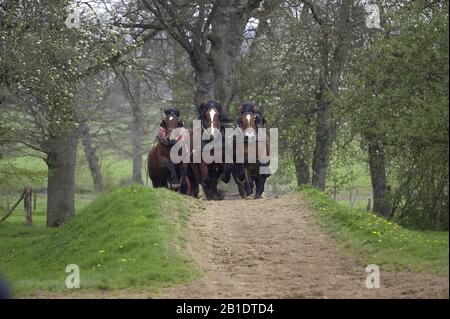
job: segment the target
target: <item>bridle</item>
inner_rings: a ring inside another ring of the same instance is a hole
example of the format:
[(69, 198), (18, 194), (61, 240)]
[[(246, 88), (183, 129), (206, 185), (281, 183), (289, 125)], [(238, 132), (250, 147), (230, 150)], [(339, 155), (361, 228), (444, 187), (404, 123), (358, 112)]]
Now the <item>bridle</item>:
[[(202, 114), (201, 121), (201, 125), (203, 132), (205, 132), (206, 133), (208, 129), (212, 128), (210, 127), (205, 127), (204, 118), (212, 111), (210, 110), (215, 110), (219, 117), (219, 122), (218, 120), (219, 128), (213, 128), (219, 130), (217, 131), (222, 131), (223, 126), (221, 122), (221, 115), (219, 111), (214, 107), (210, 107), (209, 109)], [(210, 122), (213, 123), (213, 120)]]
[[(182, 127), (184, 127), (184, 125), (183, 121), (179, 119), (180, 118), (173, 113), (169, 113), (171, 114), (167, 114), (165, 119), (163, 119), (163, 123), (164, 123), (166, 127), (165, 130), (166, 130), (165, 135), (166, 140), (161, 139), (158, 135), (158, 140), (165, 146), (169, 146), (173, 145), (168, 141), (170, 140), (170, 136), (173, 130)], [(176, 120), (177, 126), (176, 128), (167, 128), (167, 122), (172, 120)]]
[(244, 118), (249, 115), (254, 116), (255, 116), (255, 126), (254, 128), (252, 127), (255, 131), (257, 134), (259, 126), (258, 121), (258, 117), (259, 115), (253, 112), (246, 112), (242, 114), (240, 119), (238, 123), (237, 123), (239, 128), (242, 129), (243, 129), (243, 118)]

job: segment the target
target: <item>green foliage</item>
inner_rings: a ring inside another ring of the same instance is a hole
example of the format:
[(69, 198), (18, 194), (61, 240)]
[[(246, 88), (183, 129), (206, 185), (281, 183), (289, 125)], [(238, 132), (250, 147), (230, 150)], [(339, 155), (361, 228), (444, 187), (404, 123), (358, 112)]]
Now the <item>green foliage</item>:
[(0, 225), (0, 271), (11, 280), (18, 295), (29, 295), (39, 290), (50, 291), (65, 291), (65, 267), (69, 264), (79, 264), (81, 276), (81, 289), (112, 289), (139, 288), (154, 289), (176, 283), (188, 282), (197, 275), (185, 254), (184, 226), (188, 215), (188, 198), (166, 190), (151, 190), (136, 186), (120, 188), (99, 197), (65, 225), (58, 229), (47, 229), (43, 226), (28, 228), (14, 221), (8, 221)]
[(418, 231), (406, 229), (393, 222), (384, 219), (370, 212), (349, 209), (340, 205), (326, 195), (313, 188), (303, 187), (300, 191), (317, 211), (317, 216), (321, 224), (325, 227), (341, 242), (344, 247), (357, 252), (361, 262), (365, 264), (376, 264), (386, 269), (410, 270), (415, 271), (430, 271), (442, 274), (449, 273), (449, 258), (448, 253), (449, 249), (448, 232)]
[(100, 83), (92, 77), (115, 61), (129, 48), (134, 48), (135, 44), (126, 44), (123, 36), (118, 32), (113, 32), (107, 27), (100, 24), (95, 18), (82, 20), (79, 28), (68, 28), (65, 23), (67, 15), (66, 8), (72, 1), (30, 1), (22, 2), (7, 0), (0, 8), (0, 19), (2, 27), (0, 31), (0, 100), (6, 101), (0, 105), (2, 112), (1, 123), (5, 122), (12, 132), (11, 139), (16, 142), (20, 142), (46, 153), (50, 147), (46, 142), (52, 137), (59, 134), (67, 134), (77, 129), (84, 115), (81, 111), (83, 105), (98, 102)]
[[(28, 184), (35, 188), (41, 189), (47, 187), (47, 165), (41, 158), (29, 156), (19, 156), (8, 160), (0, 161), (0, 177), (5, 177), (4, 179), (0, 178), (0, 186), (2, 182), (10, 190), (16, 192)], [(103, 180), (105, 189), (109, 190), (115, 187), (128, 185), (131, 180), (132, 165), (131, 160), (119, 158), (114, 152), (100, 152), (100, 163), (102, 168)], [(76, 173), (76, 192), (90, 192), (94, 191), (91, 173), (81, 146), (78, 149)], [(15, 173), (21, 173), (25, 174), (22, 179), (20, 175), (15, 176)], [(11, 171), (9, 167), (15, 167), (16, 171)]]
[[(344, 138), (340, 137), (333, 146), (332, 157), (327, 178), (327, 191), (335, 197), (339, 193), (345, 191), (362, 190), (366, 191), (370, 186), (370, 181), (366, 181), (369, 174), (366, 163), (366, 159), (362, 150), (358, 142), (342, 142)], [(343, 129), (341, 133), (346, 132)]]
[(254, 101), (260, 105), (270, 127), (275, 127), (279, 129), (279, 145), (280, 153), (287, 157), (301, 156), (310, 165), (314, 143), (314, 130), (315, 88), (318, 76), (317, 72), (318, 64), (317, 57), (314, 53), (316, 48), (316, 41), (309, 36), (315, 24), (310, 22), (311, 16), (305, 15), (301, 18), (293, 13), (293, 9), (283, 2), (279, 7), (275, 8), (270, 16), (270, 25), (263, 21), (260, 22), (256, 36), (252, 43), (249, 51), (239, 64), (237, 94), (240, 101), (249, 99)]
[(47, 177), (47, 173), (44, 171), (38, 171), (26, 169), (16, 165), (14, 161), (0, 159), (0, 189), (7, 188), (14, 191), (16, 185), (21, 185), (19, 189), (23, 188), (27, 185), (37, 185), (42, 184), (46, 177)]
[(422, 6), (418, 0), (414, 5), (388, 12), (390, 24), (374, 38), (370, 46), (360, 51), (354, 59), (352, 75), (347, 79), (347, 87), (339, 102), (338, 116), (341, 122), (347, 123), (352, 133), (362, 139), (365, 146), (371, 141), (383, 145), (387, 161), (388, 175), (393, 191), (394, 218), (404, 225), (411, 227), (442, 229), (448, 229), (449, 157), (448, 122), (449, 118), (448, 93), (448, 3), (436, 3)]

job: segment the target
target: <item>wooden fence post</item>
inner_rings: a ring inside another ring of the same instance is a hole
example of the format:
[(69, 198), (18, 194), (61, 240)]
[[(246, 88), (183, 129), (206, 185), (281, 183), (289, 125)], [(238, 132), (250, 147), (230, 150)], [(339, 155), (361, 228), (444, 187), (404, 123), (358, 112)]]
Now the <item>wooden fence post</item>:
[(25, 188), (24, 199), (24, 203), (25, 219), (25, 223), (27, 226), (31, 226), (32, 224), (32, 189), (31, 187), (27, 187)]

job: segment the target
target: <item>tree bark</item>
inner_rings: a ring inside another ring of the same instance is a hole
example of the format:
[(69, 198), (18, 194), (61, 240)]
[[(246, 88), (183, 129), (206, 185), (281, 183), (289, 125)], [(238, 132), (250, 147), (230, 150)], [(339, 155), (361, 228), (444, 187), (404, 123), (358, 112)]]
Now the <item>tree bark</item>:
[(32, 224), (32, 188), (30, 187), (26, 187), (24, 194), (24, 205), (25, 221), (25, 225), (27, 226), (31, 226)]
[(313, 159), (313, 176), (312, 185), (321, 191), (325, 191), (327, 174), (330, 161), (331, 145), (331, 116), (330, 103), (323, 100), (319, 102), (317, 114), (316, 142), (315, 145)]
[(330, 160), (331, 151), (333, 140), (332, 112), (331, 108), (332, 104), (332, 98), (338, 95), (340, 80), (349, 51), (350, 17), (351, 0), (343, 0), (340, 8), (338, 21), (336, 23), (336, 36), (337, 38), (335, 48), (331, 53), (330, 48), (330, 43), (329, 32), (332, 32), (320, 21), (322, 36), (320, 41), (321, 75), (319, 81), (319, 89), (317, 101), (317, 118), (316, 143), (313, 158), (313, 186), (324, 192), (326, 185), (326, 181)]
[(142, 172), (142, 163), (143, 149), (142, 144), (145, 131), (144, 124), (144, 115), (141, 109), (141, 82), (138, 74), (132, 74), (132, 87), (125, 71), (126, 70), (116, 70), (116, 74), (122, 85), (123, 91), (129, 102), (132, 113), (132, 121), (131, 125), (132, 135), (132, 183), (143, 185)]
[(143, 121), (144, 117), (143, 113), (141, 109), (141, 85), (140, 81), (137, 76), (134, 81), (134, 98), (131, 104), (133, 117), (132, 129), (133, 133), (132, 140), (132, 179), (133, 183), (143, 185), (142, 172), (142, 160), (143, 148), (142, 146), (144, 130)]
[(94, 190), (98, 192), (103, 192), (103, 186), (101, 168), (99, 163), (99, 159), (96, 153), (96, 149), (93, 145), (89, 127), (85, 122), (80, 125), (80, 131), (85, 154), (91, 174), (93, 180)]
[(368, 148), (369, 158), (369, 163), (371, 178), (373, 194), (373, 211), (378, 214), (384, 217), (389, 217), (392, 209), (387, 188), (387, 183), (385, 167), (385, 159), (383, 147), (380, 143), (371, 141)]
[(227, 0), (218, 0), (217, 6), (212, 25), (212, 37), (211, 56), (213, 57), (214, 89), (214, 97), (228, 112), (233, 96), (235, 81), (236, 65), (239, 57), (245, 28), (250, 17), (247, 9), (248, 5), (247, 1), (234, 1), (231, 3)]
[(196, 91), (195, 92), (195, 101), (197, 105), (204, 103), (214, 98), (213, 79), (212, 68), (208, 60), (198, 61), (195, 60), (197, 59), (191, 56), (191, 62), (193, 66), (195, 74)]
[(307, 161), (301, 152), (296, 152), (295, 156), (294, 157), (294, 163), (296, 171), (297, 185), (299, 186), (306, 185), (310, 184), (310, 168)]
[(75, 189), (75, 173), (77, 149), (77, 138), (75, 132), (71, 134), (61, 134), (51, 137), (47, 142), (47, 152), (48, 180), (47, 215), (47, 227), (56, 227), (62, 225), (75, 215), (75, 205), (74, 201)]
[(208, 100), (213, 99), (221, 103), (225, 111), (229, 112), (229, 107), (234, 95), (236, 66), (240, 55), (242, 42), (245, 28), (250, 17), (251, 11), (258, 7), (262, 0), (236, 0), (231, 2), (228, 0), (217, 0), (211, 22), (211, 33), (207, 36), (211, 43), (211, 48), (209, 53), (205, 46), (202, 47), (200, 43), (189, 53), (192, 65), (195, 71), (196, 91), (195, 101), (199, 104)]

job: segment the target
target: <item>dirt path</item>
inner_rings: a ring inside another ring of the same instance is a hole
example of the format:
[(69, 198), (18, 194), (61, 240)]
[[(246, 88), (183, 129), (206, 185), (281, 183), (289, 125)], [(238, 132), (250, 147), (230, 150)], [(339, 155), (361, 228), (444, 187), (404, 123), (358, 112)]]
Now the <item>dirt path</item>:
[(421, 273), (399, 272), (384, 272), (381, 268), (381, 289), (366, 289), (365, 284), (366, 275), (365, 266), (358, 264), (354, 258), (345, 254), (338, 248), (333, 239), (318, 227), (309, 208), (299, 195), (289, 195), (278, 199), (248, 200), (233, 200), (205, 203), (206, 209), (192, 215), (189, 227), (190, 250), (195, 261), (204, 272), (204, 276), (191, 284), (165, 289), (157, 298), (449, 298), (448, 277)]

